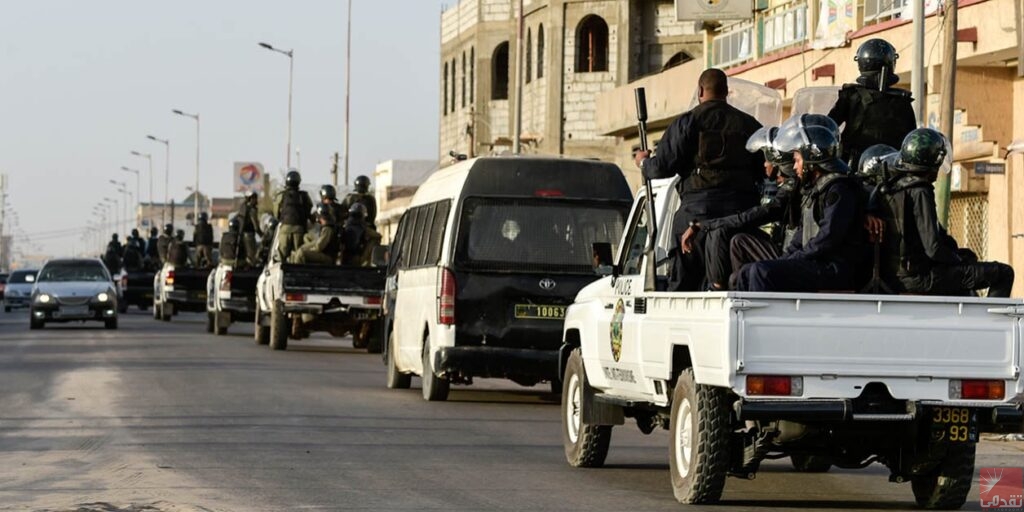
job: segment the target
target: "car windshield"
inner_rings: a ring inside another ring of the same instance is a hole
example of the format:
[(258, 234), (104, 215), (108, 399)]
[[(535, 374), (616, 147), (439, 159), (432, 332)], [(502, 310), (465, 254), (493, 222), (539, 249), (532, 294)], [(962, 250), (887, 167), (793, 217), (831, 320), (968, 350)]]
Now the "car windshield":
[(622, 232), (628, 205), (576, 200), (470, 198), (464, 201), (456, 259), (461, 266), (474, 269), (502, 271), (530, 271), (588, 273), (592, 272), (592, 244), (596, 242), (612, 242), (618, 240)]
[(48, 265), (42, 270), (38, 276), (38, 282), (101, 282), (109, 280), (104, 271), (103, 267), (97, 264), (85, 263), (71, 263), (67, 264), (60, 264)]
[(36, 272), (34, 271), (28, 271), (24, 272), (14, 272), (10, 277), (7, 284), (20, 284), (33, 283), (35, 282)]

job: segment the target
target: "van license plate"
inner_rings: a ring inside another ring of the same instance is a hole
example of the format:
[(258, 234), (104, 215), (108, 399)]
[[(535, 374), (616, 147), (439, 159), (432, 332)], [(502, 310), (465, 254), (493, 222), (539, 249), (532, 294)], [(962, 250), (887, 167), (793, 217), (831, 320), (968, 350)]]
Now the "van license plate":
[(936, 407), (931, 409), (932, 437), (933, 441), (958, 443), (967, 442), (978, 442), (977, 412), (966, 407)]
[(515, 307), (515, 318), (520, 319), (547, 319), (562, 320), (565, 316), (566, 306), (544, 305), (537, 305), (517, 304)]

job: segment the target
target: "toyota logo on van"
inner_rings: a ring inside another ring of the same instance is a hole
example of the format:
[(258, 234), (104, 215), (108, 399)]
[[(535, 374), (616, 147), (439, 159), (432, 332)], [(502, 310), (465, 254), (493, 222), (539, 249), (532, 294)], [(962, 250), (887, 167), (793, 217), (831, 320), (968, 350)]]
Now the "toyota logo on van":
[(556, 287), (557, 283), (553, 280), (549, 278), (545, 278), (539, 282), (539, 286), (544, 290), (548, 290), (548, 291), (552, 290)]

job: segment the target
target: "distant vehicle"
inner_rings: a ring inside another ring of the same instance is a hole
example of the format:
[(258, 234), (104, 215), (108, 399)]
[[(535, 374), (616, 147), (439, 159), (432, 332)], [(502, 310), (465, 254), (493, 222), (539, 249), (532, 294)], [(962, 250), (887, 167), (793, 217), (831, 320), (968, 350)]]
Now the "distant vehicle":
[(38, 270), (33, 269), (31, 270), (19, 270), (12, 272), (8, 278), (3, 298), (5, 312), (10, 312), (14, 309), (29, 307), (32, 290), (35, 284), (36, 277)]
[(633, 198), (620, 167), (597, 161), (543, 157), (517, 158), (481, 158), (463, 161), (433, 174), (416, 192), (408, 211), (402, 217), (392, 249), (385, 300), (388, 309), (385, 323), (387, 382), (389, 388), (408, 388), (411, 374), (423, 376), (423, 397), (428, 400), (446, 400), (451, 384), (471, 384), (473, 378), (504, 378), (528, 387), (548, 381), (553, 392), (558, 390), (558, 360), (563, 316), (579, 290), (596, 279), (591, 267), (592, 243), (618, 241)]
[(9, 274), (5, 273), (0, 273), (0, 299), (4, 298), (5, 289)]
[[(202, 268), (179, 267), (167, 261), (153, 279), (153, 315), (156, 320), (168, 321), (180, 311), (193, 312), (205, 312), (207, 299), (206, 283), (212, 269)], [(189, 243), (190, 261), (195, 261), (194, 254), (194, 248)]]
[(156, 272), (149, 269), (143, 268), (133, 270), (123, 269), (116, 278), (120, 299), (119, 304), (121, 313), (126, 313), (129, 306), (133, 305), (143, 311), (148, 310), (153, 301), (153, 284)]
[(207, 283), (207, 331), (216, 335), (224, 335), (233, 322), (251, 322), (255, 319), (257, 281), (262, 269), (257, 267), (245, 269), (239, 269), (221, 262), (209, 275)]
[(31, 297), (30, 314), (30, 329), (40, 329), (50, 322), (60, 323), (76, 321), (102, 321), (107, 329), (116, 329), (118, 325), (117, 294), (113, 281), (103, 262), (98, 259), (58, 259), (48, 261), (38, 273)]

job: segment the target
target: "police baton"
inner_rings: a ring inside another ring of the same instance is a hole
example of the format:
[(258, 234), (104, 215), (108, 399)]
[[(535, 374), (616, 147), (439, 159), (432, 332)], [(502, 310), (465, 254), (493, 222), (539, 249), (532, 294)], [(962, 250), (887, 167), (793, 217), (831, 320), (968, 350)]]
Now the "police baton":
[[(653, 251), (655, 250), (658, 233), (655, 215), (654, 196), (652, 190), (651, 179), (643, 175), (643, 170), (641, 167), (641, 173), (643, 176), (647, 203), (648, 225), (650, 235), (644, 252), (651, 253), (649, 258), (654, 259)], [(642, 86), (635, 89), (636, 110), (637, 114), (640, 150), (645, 152), (649, 151), (649, 147), (647, 137), (647, 121), (648, 117), (645, 90)]]

